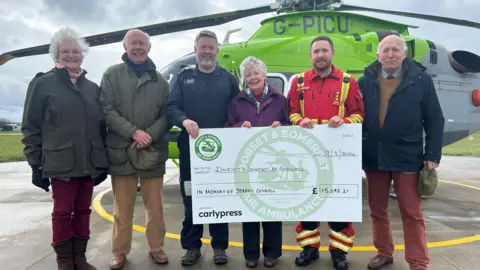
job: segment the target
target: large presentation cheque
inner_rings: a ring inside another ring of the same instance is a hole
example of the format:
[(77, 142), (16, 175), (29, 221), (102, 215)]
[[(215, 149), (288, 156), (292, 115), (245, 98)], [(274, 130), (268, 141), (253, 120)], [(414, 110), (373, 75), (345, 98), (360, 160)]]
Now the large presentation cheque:
[(264, 221), (315, 221), (362, 222), (362, 179), (361, 162), (362, 126), (358, 124), (345, 124), (338, 128), (330, 128), (326, 125), (317, 125), (312, 129), (305, 129), (298, 126), (242, 128), (201, 129), (197, 139), (190, 138), (191, 182), (193, 213), (193, 223), (198, 224)]

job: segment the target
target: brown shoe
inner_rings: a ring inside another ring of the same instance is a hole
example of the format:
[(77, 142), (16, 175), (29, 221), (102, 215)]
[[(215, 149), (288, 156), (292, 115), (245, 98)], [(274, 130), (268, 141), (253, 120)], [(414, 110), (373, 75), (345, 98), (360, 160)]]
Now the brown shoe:
[(115, 253), (114, 255), (113, 253), (110, 262), (110, 268), (115, 270), (120, 269), (121, 269), (124, 267), (126, 260), (126, 255), (125, 255), (122, 253)]
[(368, 265), (367, 264), (368, 269), (374, 270), (378, 270), (381, 269), (386, 266), (393, 263), (393, 257), (389, 257), (378, 255), (375, 256), (375, 257), (371, 259)]
[(257, 260), (246, 260), (245, 263), (246, 267), (250, 268), (254, 268), (257, 267), (258, 263)]
[(167, 264), (168, 262), (168, 258), (163, 250), (155, 252), (150, 252), (149, 255), (150, 258), (152, 258), (153, 262), (159, 264)]
[(275, 260), (277, 259), (269, 258), (268, 257), (264, 259), (264, 266), (267, 267), (271, 267), (275, 266), (277, 261)]

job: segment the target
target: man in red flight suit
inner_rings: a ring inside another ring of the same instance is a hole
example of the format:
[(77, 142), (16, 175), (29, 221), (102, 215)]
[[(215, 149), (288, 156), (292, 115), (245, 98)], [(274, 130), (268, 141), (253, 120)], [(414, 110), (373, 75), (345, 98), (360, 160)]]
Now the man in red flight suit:
[[(326, 124), (330, 127), (338, 127), (344, 123), (351, 124), (357, 123), (362, 125), (364, 117), (364, 105), (359, 86), (354, 78), (338, 69), (332, 63), (332, 58), (334, 54), (334, 48), (332, 40), (328, 37), (320, 36), (312, 40), (310, 50), (310, 58), (313, 65), (312, 69), (300, 74), (293, 80), (287, 97), (289, 105), (289, 115), (291, 124), (307, 128), (313, 128), (315, 124)], [(330, 242), (329, 247), (334, 268), (338, 270), (348, 270), (348, 263), (346, 256), (353, 245), (355, 232), (351, 222), (328, 222), (330, 230), (329, 237)], [(301, 266), (309, 265), (313, 261), (319, 258), (320, 236), (320, 222), (298, 222), (296, 229), (296, 241), (304, 249), (295, 260), (296, 265)]]

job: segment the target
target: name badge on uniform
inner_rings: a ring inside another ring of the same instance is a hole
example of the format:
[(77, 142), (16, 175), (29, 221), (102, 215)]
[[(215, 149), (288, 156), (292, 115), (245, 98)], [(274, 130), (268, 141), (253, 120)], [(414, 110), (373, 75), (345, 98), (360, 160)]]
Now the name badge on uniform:
[(194, 83), (195, 79), (193, 78), (189, 79), (187, 79), (186, 82), (187, 84), (191, 84)]
[(302, 87), (298, 87), (297, 90), (298, 91), (305, 91), (309, 89), (311, 87), (307, 86), (300, 86)]

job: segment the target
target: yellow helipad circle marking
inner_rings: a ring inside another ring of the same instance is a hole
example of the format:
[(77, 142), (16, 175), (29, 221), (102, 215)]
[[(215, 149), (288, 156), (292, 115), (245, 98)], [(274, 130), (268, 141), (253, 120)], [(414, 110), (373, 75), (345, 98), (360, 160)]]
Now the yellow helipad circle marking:
[[(449, 240), (433, 242), (427, 242), (427, 248), (439, 247), (443, 247), (457, 245), (479, 241), (480, 241), (480, 235), (466, 237)], [(94, 211), (102, 217), (112, 222), (114, 221), (114, 217), (105, 210), (101, 204), (101, 200), (104, 195), (113, 189), (109, 188), (97, 194), (93, 200), (92, 205)], [(472, 186), (455, 182), (447, 181), (443, 180), (439, 180), (439, 182), (455, 185), (463, 187), (480, 191), (479, 187)], [(373, 246), (354, 246), (351, 251), (376, 251), (377, 249)], [(301, 246), (282, 245), (282, 250), (302, 250)], [(167, 238), (180, 240), (180, 236), (181, 235), (167, 232), (166, 235)], [(145, 228), (141, 226), (133, 224), (133, 230), (140, 232), (145, 233)], [(243, 247), (243, 242), (235, 242), (230, 242), (228, 246)], [(395, 250), (401, 250), (405, 249), (405, 245), (394, 245)], [(202, 238), (201, 241), (206, 244), (212, 243), (210, 239)], [(320, 247), (320, 251), (328, 251), (328, 246)]]

